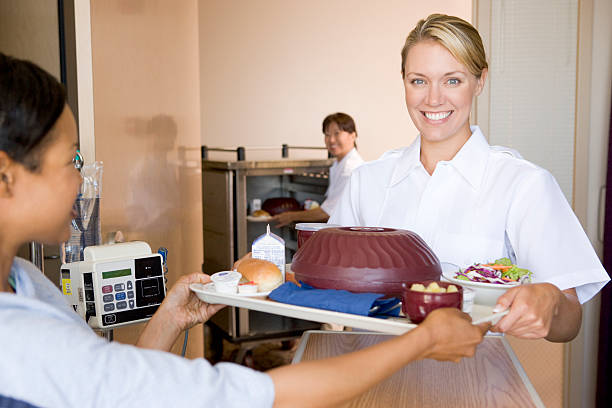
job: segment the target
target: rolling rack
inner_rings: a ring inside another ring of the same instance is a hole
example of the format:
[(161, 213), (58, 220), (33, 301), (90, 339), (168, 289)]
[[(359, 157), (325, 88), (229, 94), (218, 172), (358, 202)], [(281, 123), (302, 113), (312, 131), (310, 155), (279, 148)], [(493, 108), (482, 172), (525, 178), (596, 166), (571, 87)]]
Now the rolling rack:
[[(328, 185), (329, 169), (334, 159), (289, 159), (289, 150), (327, 150), (323, 147), (290, 146), (282, 144), (281, 159), (249, 161), (245, 158), (250, 150), (270, 150), (270, 147), (201, 148), (202, 164), (203, 239), (204, 247), (203, 272), (209, 274), (230, 269), (235, 261), (249, 252), (254, 239), (265, 232), (267, 222), (248, 222), (249, 203), (258, 198), (263, 202), (268, 197), (294, 197), (300, 202), (311, 198), (321, 203)], [(223, 339), (240, 346), (235, 361), (241, 363), (254, 346), (272, 340), (283, 341), (299, 338), (304, 331), (320, 329), (320, 323), (286, 317), (235, 307), (225, 307), (207, 322), (211, 335), (211, 346), (214, 361), (221, 357), (223, 349)], [(279, 228), (270, 225), (274, 233), (282, 237), (286, 244), (286, 262), (290, 264), (297, 247), (296, 232), (292, 226)], [(235, 153), (236, 160), (210, 160), (209, 152)], [(276, 155), (279, 147), (274, 147)]]

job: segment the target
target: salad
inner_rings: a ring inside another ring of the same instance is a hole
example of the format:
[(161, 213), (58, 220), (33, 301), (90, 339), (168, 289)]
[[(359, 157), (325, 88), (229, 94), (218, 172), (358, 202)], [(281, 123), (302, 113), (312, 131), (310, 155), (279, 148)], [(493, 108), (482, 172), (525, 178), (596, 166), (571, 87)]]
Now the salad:
[(511, 263), (510, 258), (501, 258), (492, 262), (484, 264), (477, 263), (463, 270), (459, 270), (455, 275), (455, 279), (484, 283), (503, 284), (521, 284), (531, 282), (532, 272), (527, 269), (521, 268)]

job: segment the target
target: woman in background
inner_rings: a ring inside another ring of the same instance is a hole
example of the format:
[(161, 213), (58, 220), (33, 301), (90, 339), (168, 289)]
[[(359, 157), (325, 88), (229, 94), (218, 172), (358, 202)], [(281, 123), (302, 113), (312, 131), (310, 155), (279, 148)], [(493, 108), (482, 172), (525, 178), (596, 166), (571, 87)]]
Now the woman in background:
[(513, 287), (498, 299), (496, 311), (511, 309), (492, 330), (524, 338), (542, 338), (560, 342), (572, 340), (581, 328), (581, 304), (593, 297), (609, 280), (586, 235), (552, 175), (547, 171), (515, 155), (511, 149), (490, 147), (478, 126), (470, 127), (469, 120), (473, 99), (480, 94), (485, 84), (488, 66), (480, 34), (472, 25), (457, 17), (434, 14), (419, 22), (408, 36), (401, 53), (402, 61), (401, 70), (408, 113), (420, 134), (409, 147), (387, 152), (377, 161), (366, 163), (354, 172), (337, 208), (329, 221), (333, 224), (390, 227), (412, 230), (419, 234), (442, 261), (464, 267), (477, 262), (482, 263), (504, 257), (533, 272), (534, 283)]
[(177, 407), (261, 407), (280, 406), (295, 407), (336, 406), (358, 395), (412, 361), (425, 358), (458, 361), (461, 357), (473, 355), (489, 325), (472, 326), (468, 316), (455, 309), (441, 309), (434, 312), (416, 329), (375, 346), (331, 359), (312, 361), (281, 367), (262, 373), (231, 363), (210, 364), (204, 359), (187, 360), (168, 352), (182, 331), (207, 320), (222, 306), (202, 303), (189, 288), (191, 282), (207, 283), (211, 279), (207, 275), (196, 273), (180, 278), (141, 333), (136, 346), (110, 342), (97, 335), (70, 307), (59, 290), (32, 264), (15, 256), (21, 244), (32, 241), (50, 244), (66, 241), (69, 237), (73, 206), (82, 180), (77, 169), (80, 159), (75, 119), (66, 103), (64, 89), (53, 77), (31, 63), (0, 54), (0, 406), (86, 407), (90, 406)]
[(329, 171), (329, 184), (324, 202), (318, 207), (302, 211), (289, 211), (276, 215), (272, 219), (278, 222), (277, 227), (281, 227), (297, 221), (308, 222), (326, 222), (333, 212), (348, 181), (353, 170), (360, 166), (364, 161), (357, 151), (356, 146), (357, 131), (353, 118), (346, 114), (338, 112), (327, 116), (324, 120), (322, 126), (326, 148), (335, 159)]

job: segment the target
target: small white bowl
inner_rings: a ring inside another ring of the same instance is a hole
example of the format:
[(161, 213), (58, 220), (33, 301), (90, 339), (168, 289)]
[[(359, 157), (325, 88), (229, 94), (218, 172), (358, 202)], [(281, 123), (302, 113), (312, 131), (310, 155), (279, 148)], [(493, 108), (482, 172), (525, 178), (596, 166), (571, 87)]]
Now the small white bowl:
[(453, 278), (459, 269), (459, 266), (449, 263), (445, 263), (441, 263), (442, 271), (442, 279), (462, 286), (465, 288), (472, 288), (475, 292), (473, 303), (478, 305), (495, 306), (499, 297), (512, 287), (519, 285), (518, 283), (498, 284), (475, 282)]
[(216, 291), (222, 293), (237, 293), (238, 284), (242, 276), (239, 272), (233, 271), (222, 271), (216, 273), (211, 276), (211, 279), (214, 285)]

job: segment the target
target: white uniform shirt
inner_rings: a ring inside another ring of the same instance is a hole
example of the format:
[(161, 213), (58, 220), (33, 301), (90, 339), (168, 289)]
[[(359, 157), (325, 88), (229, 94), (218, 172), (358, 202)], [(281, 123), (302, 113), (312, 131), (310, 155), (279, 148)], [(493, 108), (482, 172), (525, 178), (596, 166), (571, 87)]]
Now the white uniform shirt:
[(553, 176), (547, 171), (514, 155), (510, 149), (489, 146), (479, 128), (474, 126), (472, 135), (451, 161), (439, 161), (431, 177), (420, 162), (420, 138), (407, 148), (387, 152), (379, 160), (364, 164), (352, 174), (349, 184), (329, 222), (346, 226), (372, 226), (391, 227), (411, 230), (419, 234), (438, 256), (441, 262), (448, 262), (464, 267), (477, 262), (491, 261), (501, 257), (508, 257), (521, 267), (530, 269), (534, 274), (534, 282), (551, 282), (562, 290), (575, 287), (581, 304), (586, 302), (600, 290), (609, 279), (580, 224), (567, 202)]
[(37, 406), (54, 407), (271, 407), (274, 399), (273, 382), (268, 375), (232, 363), (220, 363), (212, 366), (204, 359), (189, 360), (166, 352), (141, 349), (134, 346), (107, 341), (94, 333), (69, 306), (58, 289), (31, 264), (15, 257), (11, 273), (16, 279), (16, 294), (0, 292), (0, 362), (0, 395), (24, 401)]
[(328, 215), (332, 214), (341, 196), (344, 189), (348, 183), (353, 170), (365, 162), (354, 147), (341, 161), (335, 161), (330, 168), (329, 181), (329, 185), (326, 194), (326, 198), (321, 207)]

